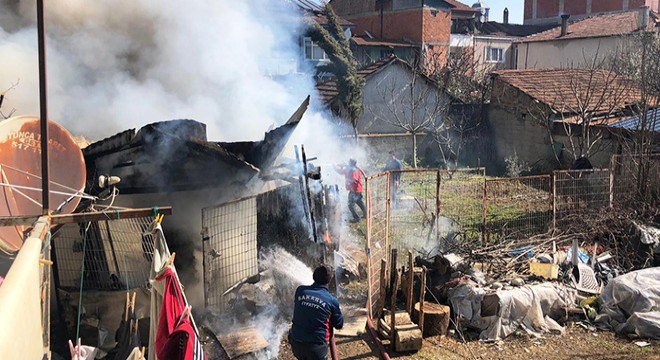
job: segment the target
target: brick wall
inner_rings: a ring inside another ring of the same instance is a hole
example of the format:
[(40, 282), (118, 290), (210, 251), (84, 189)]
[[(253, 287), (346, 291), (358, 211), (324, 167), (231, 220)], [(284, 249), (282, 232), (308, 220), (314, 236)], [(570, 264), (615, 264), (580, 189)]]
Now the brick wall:
[[(537, 0), (537, 18), (543, 18), (554, 17), (559, 14), (559, 0)], [(575, 0), (579, 2), (581, 0)]]
[[(620, 11), (624, 10), (623, 0), (598, 0), (596, 1), (592, 1), (592, 5), (591, 9), (592, 13), (606, 12), (615, 11)], [(638, 5), (637, 7), (642, 6)]]
[[(660, 11), (658, 0), (556, 0), (525, 0), (524, 11), (524, 20), (526, 24), (541, 23), (554, 23), (559, 21), (558, 16), (562, 13), (567, 13), (572, 15), (571, 20), (587, 17), (595, 14), (627, 10), (636, 10), (643, 6), (647, 6), (654, 11)], [(533, 12), (536, 7), (536, 14)], [(590, 3), (590, 10), (588, 5)]]
[(330, 4), (335, 12), (340, 16), (348, 18), (351, 15), (355, 15), (367, 13), (376, 11), (377, 7), (376, 4), (376, 0), (332, 0)]
[[(400, 39), (405, 38), (417, 42), (422, 42), (422, 28), (423, 30), (422, 13), (418, 10), (410, 10), (391, 13), (385, 13), (383, 19), (384, 28), (383, 37), (387, 39)], [(376, 37), (380, 37), (380, 28), (381, 20), (378, 14), (349, 18), (357, 26), (352, 30), (356, 34), (363, 34), (365, 30)]]
[(564, 11), (562, 12), (573, 15), (586, 14), (587, 12), (587, 6), (586, 1), (565, 1), (564, 4)]
[(449, 12), (426, 9), (423, 12), (423, 21), (422, 40), (425, 42), (429, 42), (449, 45), (451, 29), (451, 13)]
[(524, 3), (524, 18), (525, 20), (534, 18), (533, 17), (533, 1), (531, 0), (526, 0)]

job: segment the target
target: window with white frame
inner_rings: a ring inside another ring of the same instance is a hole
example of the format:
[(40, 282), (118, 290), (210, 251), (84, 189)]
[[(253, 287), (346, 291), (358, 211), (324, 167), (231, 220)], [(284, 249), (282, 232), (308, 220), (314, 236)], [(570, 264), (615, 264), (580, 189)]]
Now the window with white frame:
[(496, 47), (488, 46), (485, 50), (485, 56), (486, 62), (495, 63), (503, 63), (504, 61), (504, 50), (505, 49)]
[(315, 61), (323, 60), (327, 60), (328, 58), (326, 54), (323, 50), (317, 43), (313, 42), (311, 38), (305, 36), (304, 41), (304, 48), (305, 52), (304, 55), (306, 60), (317, 60)]

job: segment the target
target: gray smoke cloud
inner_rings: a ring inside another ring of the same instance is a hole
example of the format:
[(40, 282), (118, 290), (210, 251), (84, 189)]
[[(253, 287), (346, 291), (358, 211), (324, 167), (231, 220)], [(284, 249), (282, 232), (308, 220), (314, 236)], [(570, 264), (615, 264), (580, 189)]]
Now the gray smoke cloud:
[[(190, 118), (207, 123), (209, 138), (228, 141), (240, 139), (260, 139), (270, 124), (282, 124), (313, 88), (311, 77), (299, 77), (294, 84), (274, 80), (270, 75), (292, 64), (298, 55), (298, 41), (303, 25), (299, 12), (285, 0), (255, 1), (215, 1), (191, 0), (186, 2), (133, 0), (99, 1), (67, 0), (46, 1), (46, 20), (49, 98), (49, 116), (75, 133), (96, 140), (129, 128), (138, 127), (151, 122), (177, 118)], [(3, 109), (15, 108), (17, 114), (39, 114), (38, 62), (35, 1), (16, 0), (0, 2), (0, 52), (3, 56), (3, 65), (0, 69), (0, 92), (19, 80), (19, 85), (7, 94)]]

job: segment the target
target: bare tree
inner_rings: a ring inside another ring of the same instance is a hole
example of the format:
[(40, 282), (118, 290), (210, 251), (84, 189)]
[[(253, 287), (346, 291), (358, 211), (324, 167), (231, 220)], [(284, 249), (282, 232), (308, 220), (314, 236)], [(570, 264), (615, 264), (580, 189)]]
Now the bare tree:
[[(545, 89), (530, 105), (526, 112), (545, 127), (551, 144), (556, 144), (559, 136), (565, 138), (566, 143), (564, 150), (570, 154), (573, 161), (582, 158), (589, 158), (603, 150), (606, 145), (603, 140), (609, 131), (607, 125), (630, 113), (630, 106), (640, 102), (640, 92), (631, 80), (617, 72), (606, 60), (597, 55), (585, 63), (584, 68), (572, 68), (560, 70), (554, 74), (558, 79), (557, 83)], [(553, 145), (554, 157), (561, 164), (560, 155)]]
[(437, 83), (427, 76), (419, 63), (409, 64), (401, 59), (394, 59), (401, 65), (409, 71), (396, 72), (377, 89), (379, 97), (383, 100), (382, 106), (374, 107), (368, 107), (368, 111), (372, 114), (375, 120), (391, 125), (402, 130), (411, 136), (412, 142), (413, 168), (418, 166), (417, 142), (419, 137), (434, 129), (440, 118), (445, 115), (449, 106), (449, 99), (444, 91)]
[(651, 154), (658, 149), (659, 138), (656, 131), (660, 124), (660, 100), (660, 34), (653, 32), (640, 32), (621, 44), (615, 53), (609, 59), (612, 67), (632, 80), (640, 90), (641, 100), (634, 109), (635, 121), (628, 124), (628, 128), (624, 129), (617, 133), (620, 139), (620, 143), (627, 153), (634, 154), (631, 159), (637, 169), (636, 178), (637, 182), (636, 187), (637, 193), (642, 199), (646, 196), (649, 184), (652, 179), (649, 173), (651, 166)]
[(16, 109), (14, 108), (13, 108), (6, 113), (2, 110), (3, 103), (5, 99), (7, 93), (14, 89), (18, 86), (20, 79), (17, 79), (16, 82), (12, 83), (10, 87), (0, 93), (0, 116), (1, 116), (5, 119), (9, 118), (10, 117), (15, 113)]
[(465, 51), (455, 52), (449, 55), (446, 64), (442, 65), (437, 57), (430, 60), (434, 65), (428, 75), (436, 82), (437, 86), (445, 91), (451, 100), (451, 106), (444, 107), (444, 115), (436, 118), (431, 130), (435, 144), (437, 145), (445, 165), (448, 169), (452, 166), (457, 167), (463, 151), (470, 142), (478, 138), (478, 131), (481, 127), (485, 109), (490, 96), (492, 85), (490, 73), (495, 67), (477, 63), (472, 48)]

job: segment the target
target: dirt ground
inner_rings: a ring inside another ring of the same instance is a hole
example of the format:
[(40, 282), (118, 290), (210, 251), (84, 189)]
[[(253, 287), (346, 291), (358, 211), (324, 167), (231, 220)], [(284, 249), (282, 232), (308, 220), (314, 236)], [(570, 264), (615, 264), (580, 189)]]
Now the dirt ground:
[[(644, 347), (638, 347), (632, 340), (616, 337), (612, 332), (590, 332), (578, 326), (569, 326), (564, 335), (551, 335), (538, 339), (513, 335), (503, 341), (495, 343), (484, 343), (477, 341), (471, 341), (466, 344), (447, 337), (432, 337), (424, 339), (424, 346), (418, 353), (401, 354), (391, 353), (390, 358), (403, 360), (434, 359), (614, 359), (660, 359), (660, 341), (647, 340), (651, 345)], [(378, 351), (376, 346), (365, 333), (355, 337), (336, 337), (339, 358), (343, 360), (378, 359)], [(295, 360), (289, 345), (285, 340), (280, 347), (279, 359), (288, 360)]]

